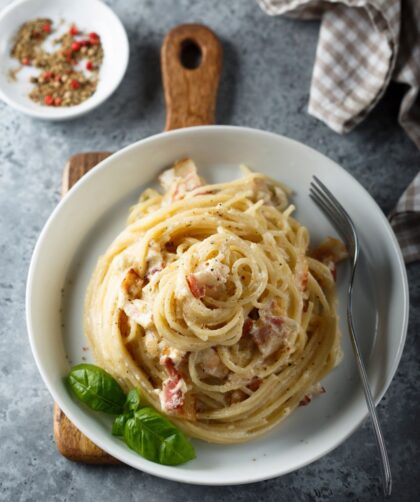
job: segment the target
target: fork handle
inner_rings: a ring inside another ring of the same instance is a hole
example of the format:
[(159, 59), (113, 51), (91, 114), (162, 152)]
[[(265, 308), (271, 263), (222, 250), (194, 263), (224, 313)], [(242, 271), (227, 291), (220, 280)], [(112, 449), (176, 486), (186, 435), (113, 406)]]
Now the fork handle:
[(347, 318), (351, 342), (355, 357), (364, 392), (367, 405), (374, 430), (376, 442), (380, 453), (383, 479), (383, 489), (385, 496), (390, 496), (392, 489), (392, 478), (390, 464), (384, 438), (379, 421), (375, 405), (369, 383), (366, 370), (364, 365), (354, 327), (351, 313), (352, 309), (351, 296), (350, 297), (347, 312)]

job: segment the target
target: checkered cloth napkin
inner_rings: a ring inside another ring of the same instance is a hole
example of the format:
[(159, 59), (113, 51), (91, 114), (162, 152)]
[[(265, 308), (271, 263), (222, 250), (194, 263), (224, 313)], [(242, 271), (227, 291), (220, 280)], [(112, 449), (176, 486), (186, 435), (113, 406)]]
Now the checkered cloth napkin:
[(412, 182), (401, 197), (396, 207), (389, 217), (391, 224), (398, 239), (403, 253), (404, 258), (406, 263), (412, 262), (420, 260), (420, 172)]
[[(408, 89), (402, 101), (399, 116), (400, 124), (420, 149), (420, 0), (257, 0), (261, 8), (272, 16), (285, 14), (302, 19), (322, 19), (311, 86), (308, 112), (339, 133), (346, 133), (362, 121), (383, 95), (391, 79), (408, 85)], [(420, 170), (417, 176), (400, 199), (390, 218), (407, 263), (420, 259)]]

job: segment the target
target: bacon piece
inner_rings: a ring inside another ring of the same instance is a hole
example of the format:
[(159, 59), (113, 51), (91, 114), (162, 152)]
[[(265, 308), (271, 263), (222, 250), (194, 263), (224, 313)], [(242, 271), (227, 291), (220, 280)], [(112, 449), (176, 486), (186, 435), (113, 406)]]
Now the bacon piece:
[(303, 292), (307, 287), (309, 276), (309, 267), (307, 259), (303, 256), (298, 258), (295, 268), (295, 277), (299, 287)]
[(171, 358), (167, 356), (162, 356), (160, 359), (160, 363), (165, 369), (168, 375), (167, 379), (162, 382), (162, 389), (159, 394), (162, 408), (167, 411), (174, 411), (182, 409), (185, 402), (186, 383), (176, 369), (174, 364)]
[(170, 412), (178, 410), (182, 408), (185, 402), (185, 397), (183, 389), (185, 383), (182, 378), (178, 377), (170, 377), (163, 382), (162, 386), (162, 390), (159, 395), (161, 401), (161, 405), (163, 409)]
[(284, 317), (272, 316), (267, 316), (263, 318), (269, 323), (273, 325), (271, 326), (281, 327), (283, 326), (285, 322), (285, 318)]
[(184, 159), (175, 163), (174, 167), (163, 172), (159, 178), (159, 180), (166, 192), (163, 203), (171, 203), (174, 201), (184, 198), (186, 193), (195, 189), (202, 185), (201, 180), (197, 173), (197, 169), (194, 163), (191, 159)]
[(311, 252), (311, 256), (316, 259), (324, 263), (327, 261), (333, 261), (335, 264), (347, 258), (348, 254), (345, 246), (341, 240), (332, 237), (328, 237), (323, 240), (319, 246)]
[(253, 327), (253, 320), (249, 318), (247, 318), (244, 322), (242, 330), (242, 336), (245, 337), (251, 334), (251, 331)]
[(330, 271), (333, 277), (334, 281), (336, 281), (337, 277), (337, 271), (335, 262), (331, 261), (330, 261), (327, 263), (326, 264)]
[(226, 282), (230, 271), (229, 267), (216, 258), (212, 258), (203, 263), (198, 266), (194, 273), (188, 275), (187, 280), (193, 295), (197, 298), (202, 298), (206, 293), (209, 290), (214, 293), (220, 292), (220, 288), (222, 288)]
[(309, 390), (308, 394), (305, 395), (303, 399), (299, 402), (299, 406), (305, 406), (310, 403), (313, 398), (326, 392), (325, 388), (318, 382), (318, 383), (313, 385)]
[(198, 282), (206, 287), (211, 289), (219, 286), (226, 283), (230, 270), (228, 266), (224, 264), (217, 258), (213, 258), (199, 264), (194, 274)]
[(305, 395), (303, 399), (299, 402), (299, 406), (305, 406), (310, 403), (312, 398), (309, 395)]
[(246, 393), (239, 389), (238, 389), (231, 391), (231, 392), (228, 398), (229, 402), (230, 405), (238, 403), (244, 401), (248, 396)]
[(252, 381), (247, 385), (248, 388), (253, 391), (257, 391), (260, 387), (262, 385), (263, 381), (262, 379), (258, 377), (254, 377)]
[(165, 268), (165, 263), (161, 262), (163, 263), (148, 270), (145, 277), (149, 282), (151, 277), (152, 276), (161, 271)]
[(153, 326), (153, 318), (151, 305), (147, 301), (137, 299), (126, 302), (124, 306), (124, 310), (127, 316), (132, 319), (138, 324), (144, 328), (145, 330)]
[(197, 298), (201, 298), (205, 296), (205, 287), (199, 284), (199, 283), (194, 274), (189, 274), (186, 279), (190, 289), (193, 296)]
[(123, 338), (127, 338), (130, 332), (130, 326), (129, 328), (128, 318), (124, 310), (120, 309), (118, 317), (118, 328)]
[(163, 269), (166, 265), (163, 259), (162, 255), (162, 251), (159, 243), (154, 240), (151, 240), (148, 245), (147, 258), (147, 272), (145, 276), (145, 281), (150, 281), (152, 276)]
[(273, 353), (280, 348), (283, 344), (283, 338), (281, 337), (274, 336), (272, 327), (268, 324), (261, 322), (257, 321), (253, 326), (251, 334), (259, 350), (264, 357), (267, 357)]
[(219, 379), (223, 379), (228, 375), (229, 371), (227, 367), (223, 363), (218, 354), (216, 350), (212, 348), (208, 348), (202, 350), (198, 352), (197, 357), (197, 364), (201, 371), (203, 372), (204, 376), (211, 376)]
[(330, 237), (326, 237), (316, 249), (312, 251), (311, 256), (326, 265), (330, 271), (335, 281), (336, 279), (336, 264), (341, 261), (347, 258), (348, 254), (344, 244), (340, 240)]
[(185, 351), (177, 349), (176, 348), (167, 346), (165, 342), (162, 341), (158, 344), (161, 351), (161, 364), (165, 365), (164, 362), (164, 358), (168, 356), (172, 362), (176, 369), (182, 364), (187, 362), (188, 357), (189, 353)]
[(124, 291), (129, 299), (134, 299), (140, 297), (142, 289), (144, 282), (138, 273), (131, 267), (126, 274), (126, 275), (122, 282), (121, 286)]
[(169, 377), (174, 377), (179, 376), (179, 375), (175, 367), (173, 360), (169, 357), (164, 355), (160, 359), (160, 364), (164, 367), (167, 372)]
[(258, 320), (254, 321), (250, 333), (259, 350), (264, 357), (267, 357), (271, 355), (281, 348), (287, 346), (288, 343), (291, 337), (298, 329), (295, 321), (289, 318), (281, 316), (275, 316), (265, 315)]
[(159, 396), (162, 409), (170, 413), (178, 415), (190, 420), (195, 420), (196, 413), (195, 398), (194, 396), (187, 392), (187, 386), (185, 381), (171, 358), (163, 354), (160, 359), (160, 364), (165, 367), (165, 369), (169, 377), (163, 381), (162, 388), (159, 392)]

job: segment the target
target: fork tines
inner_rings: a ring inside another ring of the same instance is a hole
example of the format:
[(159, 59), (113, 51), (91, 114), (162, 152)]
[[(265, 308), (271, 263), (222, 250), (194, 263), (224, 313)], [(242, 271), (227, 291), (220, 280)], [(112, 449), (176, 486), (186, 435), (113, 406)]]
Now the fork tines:
[(351, 246), (351, 251), (353, 251), (355, 244), (355, 230), (354, 225), (350, 217), (343, 207), (336, 198), (320, 179), (314, 175), (311, 181), (309, 190), (311, 199), (318, 205), (334, 225), (337, 231), (345, 240), (348, 246)]

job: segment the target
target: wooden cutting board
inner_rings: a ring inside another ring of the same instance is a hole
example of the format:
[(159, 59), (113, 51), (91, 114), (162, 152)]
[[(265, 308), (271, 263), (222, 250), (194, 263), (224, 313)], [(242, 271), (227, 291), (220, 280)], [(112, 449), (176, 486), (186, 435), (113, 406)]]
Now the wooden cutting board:
[[(205, 26), (196, 24), (185, 24), (177, 27), (170, 31), (164, 40), (161, 51), (161, 62), (166, 111), (165, 131), (189, 126), (214, 124), (216, 100), (222, 65), (222, 46), (216, 35)], [(54, 436), (59, 452), (70, 460), (80, 462), (96, 464), (117, 464), (119, 461), (103, 451), (78, 430), (55, 403), (54, 408)], [(62, 186), (63, 197), (82, 176), (111, 154), (110, 152), (89, 152), (76, 154), (70, 158), (65, 167)]]

